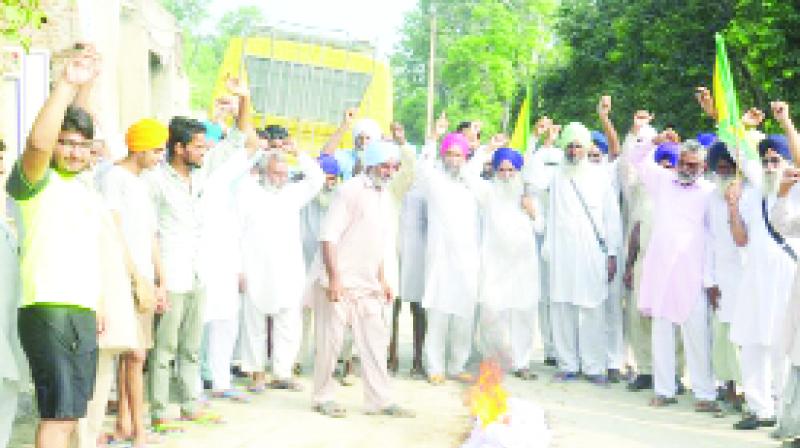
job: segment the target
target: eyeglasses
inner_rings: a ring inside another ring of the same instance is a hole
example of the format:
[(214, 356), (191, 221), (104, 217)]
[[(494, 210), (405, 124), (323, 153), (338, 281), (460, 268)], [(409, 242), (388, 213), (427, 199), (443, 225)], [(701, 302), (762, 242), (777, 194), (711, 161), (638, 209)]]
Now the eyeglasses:
[(579, 149), (583, 147), (580, 143), (570, 143), (566, 145), (566, 149)]
[(595, 159), (601, 159), (601, 154), (593, 153), (591, 153), (587, 155), (588, 158)]
[(85, 149), (91, 147), (94, 141), (90, 140), (79, 141), (68, 139), (59, 139), (58, 142), (59, 145), (66, 146), (74, 148), (83, 148)]
[(778, 157), (766, 157), (762, 158), (762, 164), (765, 166), (774, 165), (776, 166), (781, 164), (782, 160), (782, 158)]
[(499, 168), (495, 171), (498, 173), (512, 173), (516, 171), (514, 168)]

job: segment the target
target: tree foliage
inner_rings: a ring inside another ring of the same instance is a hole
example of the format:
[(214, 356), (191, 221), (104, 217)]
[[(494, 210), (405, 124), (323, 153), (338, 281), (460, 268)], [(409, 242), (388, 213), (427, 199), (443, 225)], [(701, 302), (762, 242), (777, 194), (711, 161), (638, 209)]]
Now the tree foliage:
[(433, 9), (437, 17), (436, 82), (435, 98), (437, 113), (445, 110), (450, 121), (479, 120), (483, 122), (486, 135), (498, 130), (511, 119), (510, 114), (515, 98), (534, 70), (536, 59), (548, 54), (553, 46), (549, 30), (556, 7), (553, 0), (420, 0), (418, 7), (407, 15), (402, 30), (402, 39), (392, 58), (395, 80), (395, 116), (404, 123), (411, 138), (421, 140), (425, 130), (427, 89), (427, 73), (430, 39), (430, 19)]
[(211, 0), (162, 0), (164, 7), (174, 14), (183, 31), (184, 45), (184, 67), (191, 85), (191, 106), (202, 111), (208, 109), (219, 70), (230, 38), (247, 32), (264, 21), (264, 17), (260, 9), (254, 6), (243, 6), (226, 12), (212, 28), (214, 32), (208, 33), (197, 32), (197, 24), (208, 16), (206, 9)]
[(31, 32), (40, 28), (46, 19), (44, 12), (41, 7), (40, 0), (3, 0), (0, 4), (0, 35), (2, 39), (12, 44), (20, 44), (27, 52), (31, 43)]
[[(693, 96), (696, 86), (711, 84), (715, 52), (713, 34), (720, 31), (725, 36), (742, 109), (755, 106), (767, 111), (771, 100), (782, 99), (800, 108), (798, 97), (800, 90), (800, 11), (797, 1), (769, 0), (632, 0), (562, 0), (556, 5), (549, 0), (505, 1), (494, 0), (448, 1), (420, 0), (419, 7), (407, 16), (401, 43), (392, 60), (396, 73), (396, 115), (419, 137), (424, 127), (429, 8), (433, 2), (445, 18), (437, 52), (436, 103), (446, 110), (452, 121), (467, 118), (484, 120), (488, 131), (498, 129), (510, 99), (514, 115), (525, 85), (533, 85), (534, 103), (533, 117), (546, 114), (561, 122), (576, 120), (598, 128), (595, 107), (598, 98), (606, 93), (614, 98), (614, 118), (621, 130), (627, 127), (634, 110), (644, 108), (654, 111), (658, 126), (674, 125), (686, 135), (712, 128), (713, 122), (702, 116)], [(530, 60), (530, 47), (541, 58)]]

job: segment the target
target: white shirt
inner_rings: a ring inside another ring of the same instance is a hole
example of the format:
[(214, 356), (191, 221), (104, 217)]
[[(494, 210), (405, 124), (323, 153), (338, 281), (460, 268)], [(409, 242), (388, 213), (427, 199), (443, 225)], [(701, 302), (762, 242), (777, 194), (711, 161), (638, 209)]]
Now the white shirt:
[(120, 166), (115, 165), (107, 170), (100, 180), (101, 191), (110, 210), (119, 217), (119, 223), (124, 239), (139, 275), (152, 281), (155, 273), (152, 254), (153, 242), (158, 230), (155, 211), (147, 183), (137, 175)]
[(744, 254), (742, 249), (738, 247), (733, 239), (730, 227), (728, 207), (722, 192), (717, 189), (711, 198), (709, 206), (709, 228), (707, 257), (704, 283), (705, 287), (717, 286), (721, 293), (717, 315), (718, 321), (730, 323), (736, 309), (736, 302), (739, 296), (739, 285), (742, 277), (744, 264)]

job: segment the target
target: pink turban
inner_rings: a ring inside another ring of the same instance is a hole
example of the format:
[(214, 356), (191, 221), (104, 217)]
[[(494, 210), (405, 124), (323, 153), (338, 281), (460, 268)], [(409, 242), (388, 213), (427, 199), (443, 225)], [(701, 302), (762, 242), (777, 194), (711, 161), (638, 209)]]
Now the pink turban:
[(469, 143), (467, 139), (463, 134), (459, 133), (450, 133), (444, 137), (441, 143), (440, 149), (440, 153), (443, 157), (448, 150), (454, 147), (461, 150), (462, 153), (466, 158), (469, 153)]

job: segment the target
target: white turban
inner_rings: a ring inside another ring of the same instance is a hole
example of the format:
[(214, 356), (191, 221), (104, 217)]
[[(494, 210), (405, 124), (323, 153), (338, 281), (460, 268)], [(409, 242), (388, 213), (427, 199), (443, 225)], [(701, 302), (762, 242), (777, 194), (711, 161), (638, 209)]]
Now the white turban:
[(376, 121), (368, 118), (364, 118), (359, 120), (354, 124), (352, 133), (354, 141), (354, 145), (357, 138), (362, 135), (368, 136), (372, 141), (379, 140), (382, 134), (380, 127)]

